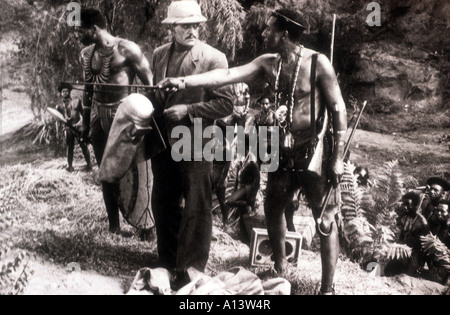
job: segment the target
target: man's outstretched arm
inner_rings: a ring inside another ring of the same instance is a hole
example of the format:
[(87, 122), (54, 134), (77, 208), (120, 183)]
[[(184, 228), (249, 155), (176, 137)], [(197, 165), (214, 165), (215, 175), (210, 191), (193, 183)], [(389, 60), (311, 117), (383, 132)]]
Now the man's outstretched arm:
[(270, 54), (266, 54), (245, 65), (229, 69), (217, 69), (201, 74), (189, 76), (182, 78), (167, 78), (158, 83), (158, 87), (169, 90), (176, 90), (188, 88), (202, 87), (203, 88), (216, 88), (231, 84), (234, 84), (242, 82), (250, 82), (261, 74), (270, 73), (269, 70), (273, 65), (277, 63), (278, 57), (277, 55)]

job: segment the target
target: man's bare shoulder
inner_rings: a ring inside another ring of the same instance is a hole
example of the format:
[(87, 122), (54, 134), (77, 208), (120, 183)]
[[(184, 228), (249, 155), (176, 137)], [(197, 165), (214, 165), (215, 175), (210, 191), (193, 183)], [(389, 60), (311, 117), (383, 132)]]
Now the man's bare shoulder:
[(118, 49), (121, 55), (123, 55), (125, 58), (133, 60), (140, 59), (142, 58), (143, 54), (142, 50), (139, 45), (129, 40), (123, 39), (119, 39), (118, 44)]
[(428, 225), (428, 221), (426, 219), (423, 215), (419, 213), (417, 216), (418, 220), (418, 222), (422, 225), (426, 225), (424, 226)]
[(334, 75), (334, 69), (330, 61), (327, 56), (323, 54), (319, 54), (317, 61), (318, 68), (317, 66), (318, 72), (319, 74), (330, 75)]
[(261, 64), (270, 63), (276, 63), (278, 62), (280, 58), (279, 54), (264, 54), (254, 59), (253, 62), (258, 63), (263, 63)]

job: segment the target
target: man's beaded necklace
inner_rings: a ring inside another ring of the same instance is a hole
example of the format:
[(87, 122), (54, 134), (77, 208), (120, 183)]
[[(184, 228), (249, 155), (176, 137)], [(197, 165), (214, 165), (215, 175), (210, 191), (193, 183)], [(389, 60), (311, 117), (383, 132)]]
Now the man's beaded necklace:
[(109, 81), (111, 70), (111, 61), (113, 57), (114, 46), (107, 47), (107, 54), (100, 54), (103, 58), (101, 70), (99, 74), (94, 74), (92, 71), (92, 61), (96, 46), (95, 43), (87, 48), (86, 57), (82, 59), (82, 66), (84, 73), (86, 82), (99, 83), (108, 83)]
[[(299, 50), (297, 54), (296, 66), (292, 81), (292, 87), (291, 92), (289, 96), (288, 103), (288, 110), (287, 117), (288, 121), (286, 121), (284, 125), (281, 121), (279, 125), (285, 132), (285, 146), (291, 148), (293, 145), (291, 130), (292, 125), (293, 121), (293, 114), (295, 102), (295, 93), (298, 81), (298, 78), (300, 70), (303, 57), (303, 46), (299, 46)], [(275, 102), (277, 110), (281, 105), (282, 91), (280, 91), (280, 80), (282, 69), (283, 64), (283, 60), (281, 58), (278, 65), (278, 68), (275, 85)]]
[[(303, 55), (303, 46), (299, 46), (299, 50), (297, 54), (296, 66), (295, 71), (293, 76), (291, 94), (290, 92), (288, 103), (289, 107), (288, 108), (288, 113), (289, 121), (287, 127), (290, 128), (292, 124), (293, 120), (293, 110), (295, 103), (295, 93), (298, 81), (298, 78), (301, 66)], [(283, 64), (283, 60), (281, 58), (278, 65), (278, 68), (275, 85), (275, 102), (277, 110), (281, 105), (281, 99), (282, 91), (280, 91), (280, 80), (282, 69)]]

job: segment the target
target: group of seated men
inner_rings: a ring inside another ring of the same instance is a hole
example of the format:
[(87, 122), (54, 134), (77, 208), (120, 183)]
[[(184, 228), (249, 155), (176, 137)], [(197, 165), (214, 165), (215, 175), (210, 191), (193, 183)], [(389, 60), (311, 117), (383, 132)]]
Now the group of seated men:
[(399, 242), (412, 248), (412, 253), (406, 267), (406, 272), (411, 275), (418, 275), (422, 273), (426, 263), (429, 269), (435, 268), (434, 259), (425, 250), (423, 245), (424, 241), (424, 237), (430, 236), (430, 232), (436, 240), (444, 244), (447, 248), (448, 255), (450, 252), (450, 219), (448, 193), (450, 189), (450, 184), (443, 178), (433, 177), (427, 180), (427, 185), (423, 194), (412, 191), (405, 194), (402, 199), (402, 203), (397, 224), (400, 231), (399, 238)]

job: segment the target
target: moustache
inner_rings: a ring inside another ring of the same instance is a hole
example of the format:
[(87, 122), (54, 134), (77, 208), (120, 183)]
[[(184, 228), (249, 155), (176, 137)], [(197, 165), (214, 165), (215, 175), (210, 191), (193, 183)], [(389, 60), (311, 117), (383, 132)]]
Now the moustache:
[(193, 35), (190, 35), (185, 38), (186, 40), (197, 39), (197, 36)]

